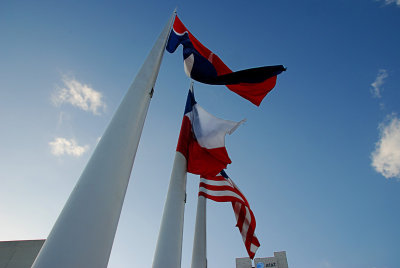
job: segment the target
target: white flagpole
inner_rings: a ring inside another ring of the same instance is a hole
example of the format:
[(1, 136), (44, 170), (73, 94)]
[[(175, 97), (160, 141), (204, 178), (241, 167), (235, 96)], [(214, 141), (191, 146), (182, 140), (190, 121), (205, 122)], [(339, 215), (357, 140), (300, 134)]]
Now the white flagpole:
[(195, 229), (193, 247), (191, 268), (206, 268), (207, 266), (206, 238), (206, 198), (203, 196), (198, 196), (197, 212), (196, 217)]
[(102, 268), (107, 266), (129, 179), (145, 119), (162, 59), (168, 37), (176, 12), (172, 15), (149, 54), (102, 137), (52, 229), (32, 267), (37, 268)]
[[(177, 268), (181, 267), (183, 233), (184, 217), (184, 212), (186, 200), (187, 161), (184, 155), (177, 151), (175, 157), (165, 204), (161, 223), (152, 268)], [(191, 81), (190, 87), (193, 91), (193, 81)]]
[(182, 245), (184, 217), (184, 212), (186, 197), (187, 160), (182, 153), (176, 152), (166, 200), (161, 224), (154, 257), (153, 262), (153, 268), (177, 268), (181, 267)]

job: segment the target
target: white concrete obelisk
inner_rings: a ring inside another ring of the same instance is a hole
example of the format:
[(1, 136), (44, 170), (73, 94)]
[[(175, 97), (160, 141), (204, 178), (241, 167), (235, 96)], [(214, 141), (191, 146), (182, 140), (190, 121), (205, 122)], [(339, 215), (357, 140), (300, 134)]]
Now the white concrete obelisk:
[(196, 217), (194, 237), (193, 245), (192, 258), (191, 268), (206, 268), (207, 266), (206, 238), (206, 198), (203, 196), (198, 196), (198, 200)]
[(32, 267), (37, 268), (103, 268), (107, 267), (110, 254), (134, 160), (151, 97), (162, 59), (168, 37), (176, 14), (175, 10), (167, 24), (157, 40), (102, 137), (51, 231)]

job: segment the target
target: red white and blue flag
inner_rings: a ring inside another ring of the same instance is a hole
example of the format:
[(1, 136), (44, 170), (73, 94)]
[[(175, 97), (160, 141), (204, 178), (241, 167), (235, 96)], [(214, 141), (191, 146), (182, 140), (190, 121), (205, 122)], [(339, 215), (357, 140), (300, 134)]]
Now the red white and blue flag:
[(203, 83), (215, 85), (226, 85), (229, 89), (258, 106), (266, 95), (275, 87), (277, 75), (286, 70), (282, 65), (259, 67), (233, 72), (225, 65), (219, 57), (203, 45), (190, 33), (177, 16), (176, 16), (166, 48), (168, 52), (173, 53), (181, 43), (183, 47), (184, 66), (186, 74), (193, 79)]
[(218, 175), (209, 177), (202, 177), (199, 186), (199, 195), (218, 202), (231, 202), (237, 222), (236, 226), (240, 232), (247, 251), (251, 259), (253, 259), (258, 248), (259, 248), (260, 244), (255, 234), (256, 222), (253, 213), (247, 200), (236, 185), (227, 175), (223, 169)]
[(236, 129), (244, 120), (237, 122), (220, 119), (205, 111), (195, 100), (192, 88), (189, 91), (180, 133), (177, 148), (176, 150), (184, 155), (187, 161), (187, 171), (202, 176), (215, 176), (231, 162), (225, 147), (225, 135), (233, 133)]

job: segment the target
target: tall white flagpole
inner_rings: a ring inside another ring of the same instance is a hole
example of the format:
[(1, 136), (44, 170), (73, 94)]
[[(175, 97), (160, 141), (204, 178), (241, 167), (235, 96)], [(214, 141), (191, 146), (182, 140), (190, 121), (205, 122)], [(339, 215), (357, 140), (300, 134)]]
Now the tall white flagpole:
[(206, 238), (206, 198), (203, 196), (198, 196), (197, 212), (196, 217), (194, 237), (193, 247), (192, 258), (191, 268), (206, 268), (207, 266)]
[(32, 267), (37, 268), (102, 268), (107, 266), (126, 191), (131, 171), (153, 90), (162, 59), (168, 37), (176, 13), (175, 10), (153, 47), (98, 144), (51, 231)]
[[(187, 159), (181, 152), (176, 151), (167, 194), (161, 223), (152, 267), (155, 268), (177, 268), (181, 267), (183, 233), (184, 218), (184, 212), (186, 200)], [(193, 91), (193, 81), (190, 86)]]
[(186, 189), (187, 167), (187, 163), (186, 159), (182, 153), (176, 152), (167, 195), (162, 218), (160, 229), (153, 261), (153, 268), (177, 268), (181, 267), (182, 245), (184, 217), (184, 211), (186, 199)]

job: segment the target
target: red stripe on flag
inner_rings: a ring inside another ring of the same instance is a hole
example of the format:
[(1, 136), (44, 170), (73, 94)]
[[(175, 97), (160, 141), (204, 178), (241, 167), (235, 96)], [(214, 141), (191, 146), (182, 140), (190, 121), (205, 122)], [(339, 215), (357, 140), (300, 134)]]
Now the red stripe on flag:
[(191, 128), (191, 123), (190, 119), (186, 116), (184, 116), (182, 120), (181, 128), (180, 132), (177, 146), (176, 150), (184, 155), (186, 159), (188, 159), (189, 153), (189, 144), (190, 144), (194, 141), (194, 137)]
[(199, 175), (204, 176), (213, 176), (219, 173), (221, 169), (224, 169), (231, 161), (228, 156), (228, 154), (225, 147), (216, 148), (212, 149), (207, 149), (200, 146), (198, 142), (195, 140), (189, 144), (189, 156), (187, 168), (188, 172)]
[(243, 83), (236, 85), (226, 85), (229, 89), (246, 99), (250, 101), (254, 104), (258, 106), (259, 106), (266, 95), (275, 87), (277, 79), (277, 76), (273, 76), (263, 82), (255, 84)]

